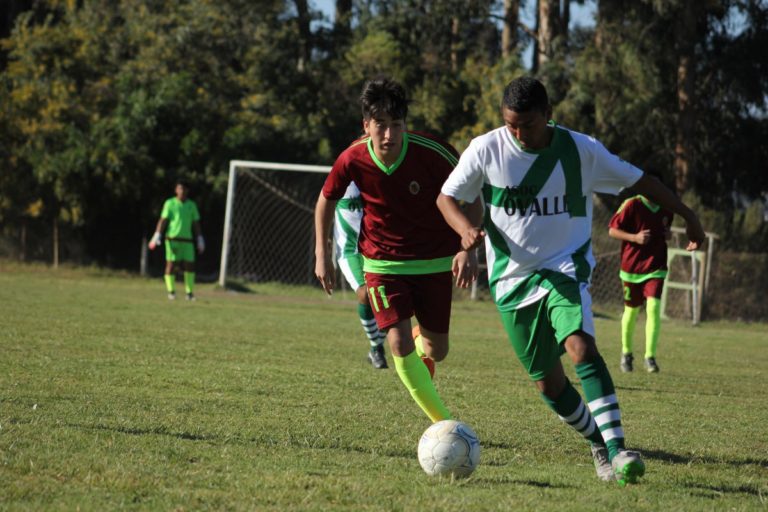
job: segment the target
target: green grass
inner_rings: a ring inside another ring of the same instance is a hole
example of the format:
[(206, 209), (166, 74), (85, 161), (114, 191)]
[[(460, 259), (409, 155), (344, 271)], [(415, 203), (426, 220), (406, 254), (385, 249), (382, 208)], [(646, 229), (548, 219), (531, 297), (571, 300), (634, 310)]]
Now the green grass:
[[(658, 375), (619, 373), (618, 318), (598, 318), (598, 345), (613, 372), (630, 447), (643, 451), (649, 471), (641, 484), (623, 488), (596, 480), (587, 445), (546, 408), (514, 357), (491, 303), (462, 301), (454, 305), (451, 354), (438, 368), (437, 386), (454, 415), (473, 425), (482, 442), (481, 464), (470, 479), (454, 483), (425, 476), (416, 459), (417, 441), (429, 422), (409, 397), (393, 370), (373, 371), (365, 360), (366, 346), (350, 292), (327, 300), (318, 289), (258, 285), (251, 294), (236, 294), (200, 285), (196, 303), (166, 301), (161, 279), (149, 280), (91, 269), (50, 269), (0, 262), (0, 509), (5, 510), (471, 510), (767, 510), (768, 501), (768, 330), (765, 325), (663, 323)], [(564, 364), (575, 382), (571, 363)]]

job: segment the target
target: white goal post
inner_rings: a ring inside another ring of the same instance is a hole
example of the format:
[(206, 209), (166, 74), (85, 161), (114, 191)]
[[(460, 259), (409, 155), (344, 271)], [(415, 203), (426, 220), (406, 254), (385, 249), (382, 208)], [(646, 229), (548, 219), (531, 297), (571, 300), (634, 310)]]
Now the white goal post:
[(223, 288), (230, 278), (261, 282), (274, 281), (305, 284), (313, 281), (314, 257), (314, 205), (330, 166), (294, 164), (256, 161), (230, 160), (219, 279), (219, 283)]

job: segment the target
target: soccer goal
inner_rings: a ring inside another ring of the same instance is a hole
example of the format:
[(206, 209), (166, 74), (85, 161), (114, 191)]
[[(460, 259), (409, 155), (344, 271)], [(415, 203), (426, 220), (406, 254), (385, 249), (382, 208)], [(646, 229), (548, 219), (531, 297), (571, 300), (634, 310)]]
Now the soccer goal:
[(219, 283), (223, 288), (229, 280), (239, 280), (251, 282), (278, 282), (290, 284), (313, 284), (316, 280), (314, 274), (314, 206), (330, 167), (326, 166), (235, 160), (230, 162), (219, 279)]

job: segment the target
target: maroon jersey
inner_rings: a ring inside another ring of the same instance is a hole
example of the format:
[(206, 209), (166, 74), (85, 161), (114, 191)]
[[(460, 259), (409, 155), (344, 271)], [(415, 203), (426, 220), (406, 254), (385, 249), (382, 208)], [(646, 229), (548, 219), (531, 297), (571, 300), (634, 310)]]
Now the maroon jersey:
[(388, 169), (375, 158), (369, 136), (357, 140), (338, 157), (322, 189), (323, 196), (333, 201), (342, 198), (349, 183), (353, 180), (360, 191), (364, 206), (364, 213), (359, 236), (359, 248), (362, 255), (371, 260), (395, 261), (424, 260), (454, 256), (460, 249), (460, 238), (447, 224), (436, 205), (436, 200), (443, 184), (458, 160), (458, 154), (452, 146), (429, 135), (416, 132), (405, 132), (403, 138), (403, 147), (399, 160)]
[(665, 277), (667, 268), (667, 247), (665, 235), (671, 226), (673, 214), (659, 206), (654, 204), (644, 197), (638, 195), (625, 201), (610, 221), (609, 227), (634, 234), (646, 229), (650, 230), (651, 236), (648, 244), (642, 245), (625, 241), (621, 242), (621, 276), (624, 281), (631, 282), (637, 282), (652, 277)]

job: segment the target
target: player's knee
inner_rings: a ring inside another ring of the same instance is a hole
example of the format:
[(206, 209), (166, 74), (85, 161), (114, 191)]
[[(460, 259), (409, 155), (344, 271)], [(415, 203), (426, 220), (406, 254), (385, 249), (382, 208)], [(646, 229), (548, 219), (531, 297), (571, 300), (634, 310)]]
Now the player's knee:
[(425, 337), (424, 333), (422, 332), (423, 347), (426, 355), (438, 362), (443, 360), (447, 357), (449, 350), (448, 335), (447, 333), (443, 334), (433, 335), (429, 337)]
[(595, 359), (600, 356), (594, 339), (590, 334), (579, 331), (568, 336), (565, 343), (566, 349), (572, 361), (576, 364), (587, 362)]
[(359, 303), (363, 305), (369, 305), (370, 301), (369, 302), (369, 297), (366, 289), (365, 286), (361, 286), (357, 288), (356, 293), (357, 298)]

